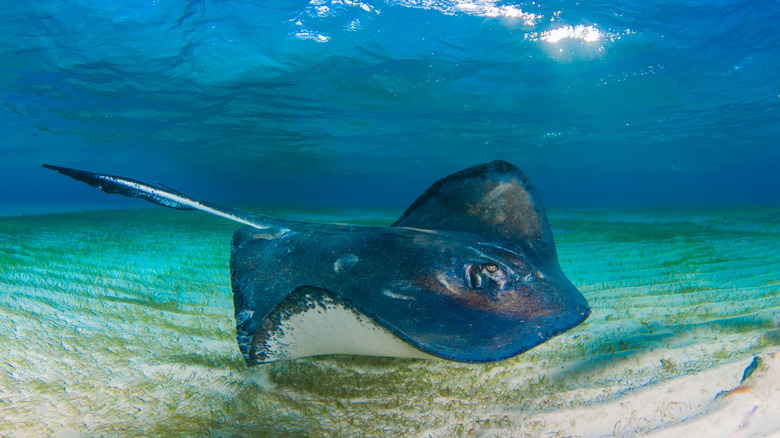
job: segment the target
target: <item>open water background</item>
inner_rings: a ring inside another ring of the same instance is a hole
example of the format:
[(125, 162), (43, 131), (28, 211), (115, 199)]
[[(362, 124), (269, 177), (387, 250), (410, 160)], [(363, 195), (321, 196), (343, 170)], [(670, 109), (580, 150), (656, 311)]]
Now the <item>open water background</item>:
[(220, 203), (352, 206), (406, 206), (432, 182), (451, 172), (495, 158), (516, 163), (532, 178), (548, 206), (647, 206), (702, 204), (780, 203), (780, 74), (780, 4), (773, 1), (562, 1), (498, 2), (487, 0), (378, 1), (328, 0), (294, 1), (43, 1), (6, 3), (0, 11), (0, 124), (4, 130), (0, 149), (0, 205), (16, 205), (89, 203), (134, 205), (132, 201), (104, 197), (37, 166), (43, 162), (161, 182), (188, 193)]

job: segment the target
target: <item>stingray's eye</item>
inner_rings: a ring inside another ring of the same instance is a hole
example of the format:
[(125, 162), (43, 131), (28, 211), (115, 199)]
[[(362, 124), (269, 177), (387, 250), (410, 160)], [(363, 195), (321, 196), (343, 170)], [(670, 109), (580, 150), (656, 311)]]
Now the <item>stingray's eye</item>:
[(501, 289), (506, 281), (504, 274), (498, 265), (493, 263), (486, 263), (482, 264), (471, 264), (466, 267), (466, 283), (469, 288), (474, 290), (486, 288), (492, 285), (498, 285)]

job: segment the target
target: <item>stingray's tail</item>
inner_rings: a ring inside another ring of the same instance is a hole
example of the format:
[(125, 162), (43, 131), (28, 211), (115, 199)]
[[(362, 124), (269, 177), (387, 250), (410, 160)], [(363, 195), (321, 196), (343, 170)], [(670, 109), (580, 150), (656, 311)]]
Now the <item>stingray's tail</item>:
[(118, 176), (101, 174), (46, 164), (42, 164), (42, 167), (57, 171), (62, 174), (86, 183), (107, 193), (140, 198), (156, 204), (171, 208), (185, 210), (200, 210), (260, 229), (275, 229), (274, 233), (284, 234), (288, 229), (282, 226), (284, 221), (264, 215), (250, 213), (198, 200), (162, 185), (158, 187), (135, 180)]

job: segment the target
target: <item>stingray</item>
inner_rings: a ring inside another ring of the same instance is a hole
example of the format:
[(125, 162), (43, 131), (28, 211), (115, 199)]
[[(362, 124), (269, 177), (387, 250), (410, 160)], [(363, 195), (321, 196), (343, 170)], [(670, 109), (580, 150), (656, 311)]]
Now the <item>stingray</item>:
[(161, 184), (153, 185), (122, 177), (48, 165), (43, 166), (110, 193), (140, 198), (166, 207), (207, 212), (247, 225), (234, 232), (231, 249), (230, 272), (238, 346), (248, 365), (327, 354), (344, 354), (442, 359), (470, 363), (494, 362), (516, 356), (582, 323), (591, 313), (585, 298), (564, 275), (559, 264), (551, 230), (536, 189), (518, 167), (503, 161), (494, 161), (457, 172), (434, 183), (389, 227), (310, 223), (288, 220), (224, 207), (190, 197)]

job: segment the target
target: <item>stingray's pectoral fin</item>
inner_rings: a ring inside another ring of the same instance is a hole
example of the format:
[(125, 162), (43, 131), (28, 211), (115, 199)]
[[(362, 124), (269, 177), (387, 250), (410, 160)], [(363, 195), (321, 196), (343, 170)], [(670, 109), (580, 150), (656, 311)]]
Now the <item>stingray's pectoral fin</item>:
[(139, 198), (166, 207), (183, 210), (200, 210), (260, 229), (278, 228), (276, 234), (283, 233), (288, 230), (279, 226), (279, 220), (267, 216), (255, 214), (216, 205), (187, 196), (182, 193), (164, 186), (155, 186), (125, 177), (95, 173), (86, 171), (45, 164), (41, 166), (45, 168), (50, 169), (99, 189), (107, 193)]

